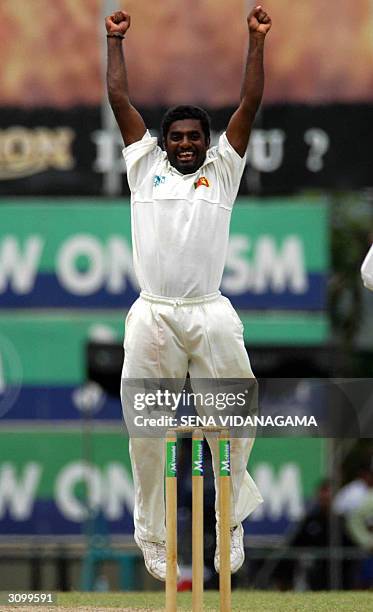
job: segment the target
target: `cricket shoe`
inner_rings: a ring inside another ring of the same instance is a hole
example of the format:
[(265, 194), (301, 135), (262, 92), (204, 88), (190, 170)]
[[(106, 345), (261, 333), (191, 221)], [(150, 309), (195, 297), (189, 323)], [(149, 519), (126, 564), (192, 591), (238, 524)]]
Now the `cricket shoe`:
[[(238, 525), (230, 529), (230, 554), (231, 574), (235, 573), (242, 567), (245, 557), (243, 540), (244, 532), (241, 522)], [(219, 574), (220, 568), (219, 529), (217, 524), (216, 529), (216, 548), (214, 560), (215, 571)]]
[[(165, 542), (152, 542), (138, 537), (135, 532), (134, 537), (136, 543), (143, 553), (144, 560), (147, 571), (155, 578), (161, 581), (166, 581), (166, 546)], [(180, 571), (177, 565), (177, 578), (180, 578)]]

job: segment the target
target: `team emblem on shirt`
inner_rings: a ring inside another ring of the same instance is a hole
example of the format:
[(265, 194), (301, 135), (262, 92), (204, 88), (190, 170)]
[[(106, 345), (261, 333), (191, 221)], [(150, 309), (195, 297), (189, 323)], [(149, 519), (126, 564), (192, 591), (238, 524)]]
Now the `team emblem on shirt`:
[(165, 183), (166, 178), (165, 176), (155, 175), (153, 181), (153, 183), (154, 187), (158, 187), (161, 184)]
[(194, 184), (195, 189), (196, 189), (201, 186), (210, 187), (210, 185), (208, 180), (206, 177), (202, 176)]

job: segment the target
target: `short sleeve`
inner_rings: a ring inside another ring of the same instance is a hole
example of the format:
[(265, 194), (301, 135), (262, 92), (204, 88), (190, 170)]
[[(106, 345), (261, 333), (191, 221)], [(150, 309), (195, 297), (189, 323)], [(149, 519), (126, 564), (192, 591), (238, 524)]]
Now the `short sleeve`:
[(348, 507), (348, 493), (346, 496), (346, 491), (343, 489), (339, 491), (338, 492), (335, 497), (333, 503), (333, 511), (338, 515), (343, 515), (348, 512), (349, 508)]
[(371, 247), (365, 258), (363, 263), (361, 267), (361, 275), (363, 282), (364, 286), (372, 291), (373, 291), (373, 243)]
[(220, 137), (216, 151), (217, 153), (217, 164), (221, 182), (226, 197), (232, 207), (237, 194), (246, 163), (246, 155), (242, 158), (236, 151), (229, 142), (225, 132)]
[(353, 481), (338, 491), (333, 501), (333, 511), (339, 515), (347, 515), (361, 504), (367, 493), (367, 487), (360, 481)]
[(373, 493), (368, 493), (362, 504), (347, 517), (347, 527), (354, 542), (356, 543), (365, 550), (371, 550), (373, 546), (373, 535), (369, 527), (369, 522), (373, 514)]
[(157, 144), (157, 138), (150, 135), (149, 131), (146, 131), (142, 139), (128, 146), (123, 148), (122, 153), (126, 164), (127, 172), (127, 179), (131, 192), (135, 192), (141, 184), (152, 168), (162, 156), (162, 151)]

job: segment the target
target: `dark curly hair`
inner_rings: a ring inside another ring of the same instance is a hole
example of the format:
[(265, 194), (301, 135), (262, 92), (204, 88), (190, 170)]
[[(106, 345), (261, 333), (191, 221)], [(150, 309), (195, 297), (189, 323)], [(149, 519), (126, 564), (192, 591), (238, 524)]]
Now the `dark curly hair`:
[(201, 126), (206, 138), (208, 142), (210, 138), (210, 118), (207, 112), (203, 109), (199, 107), (190, 105), (180, 105), (168, 109), (162, 119), (161, 128), (163, 140), (166, 141), (167, 135), (170, 127), (173, 122), (185, 119), (196, 119), (201, 122)]

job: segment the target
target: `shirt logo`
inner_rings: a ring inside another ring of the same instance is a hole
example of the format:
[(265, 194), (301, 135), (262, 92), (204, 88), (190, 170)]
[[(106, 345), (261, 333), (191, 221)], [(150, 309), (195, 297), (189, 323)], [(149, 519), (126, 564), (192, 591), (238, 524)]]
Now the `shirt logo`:
[(155, 175), (153, 181), (153, 183), (154, 187), (158, 187), (161, 184), (165, 183), (166, 178), (165, 176)]
[(202, 176), (194, 184), (195, 189), (196, 189), (201, 186), (210, 187), (210, 185), (208, 180), (206, 177)]

